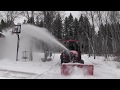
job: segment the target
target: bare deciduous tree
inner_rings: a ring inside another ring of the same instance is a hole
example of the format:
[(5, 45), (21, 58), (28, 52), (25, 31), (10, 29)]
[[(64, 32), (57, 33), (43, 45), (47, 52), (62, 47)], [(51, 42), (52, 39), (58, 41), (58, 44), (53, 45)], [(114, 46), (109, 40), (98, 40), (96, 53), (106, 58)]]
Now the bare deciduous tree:
[(18, 16), (22, 14), (22, 11), (2, 11), (1, 14), (2, 17), (6, 19), (7, 23), (9, 21), (13, 21), (18, 17), (20, 17)]

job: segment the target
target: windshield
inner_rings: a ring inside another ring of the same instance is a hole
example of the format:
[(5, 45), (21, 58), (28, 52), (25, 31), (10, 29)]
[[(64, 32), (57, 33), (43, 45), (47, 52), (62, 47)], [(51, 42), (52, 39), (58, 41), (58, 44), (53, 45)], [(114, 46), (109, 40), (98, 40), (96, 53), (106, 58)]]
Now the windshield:
[(69, 50), (77, 50), (78, 48), (78, 44), (75, 42), (68, 42), (67, 41), (66, 46)]

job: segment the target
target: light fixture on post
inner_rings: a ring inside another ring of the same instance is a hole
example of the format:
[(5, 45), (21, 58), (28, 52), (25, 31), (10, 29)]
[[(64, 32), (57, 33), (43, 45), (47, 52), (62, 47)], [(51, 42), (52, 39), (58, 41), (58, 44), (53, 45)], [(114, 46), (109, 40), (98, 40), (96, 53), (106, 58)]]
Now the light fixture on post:
[(20, 40), (19, 35), (21, 32), (21, 24), (17, 24), (16, 26), (15, 24), (12, 30), (12, 34), (16, 34), (18, 38), (17, 43), (17, 52), (16, 57), (16, 61), (18, 61), (18, 54), (19, 46), (19, 42)]

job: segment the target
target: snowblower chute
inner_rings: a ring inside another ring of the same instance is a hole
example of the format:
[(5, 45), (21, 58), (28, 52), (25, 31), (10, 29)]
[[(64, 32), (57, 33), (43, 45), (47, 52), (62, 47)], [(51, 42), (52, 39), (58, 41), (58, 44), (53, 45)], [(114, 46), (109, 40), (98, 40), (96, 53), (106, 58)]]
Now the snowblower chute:
[(76, 40), (66, 40), (65, 42), (64, 40), (64, 45), (70, 50), (66, 51), (63, 51), (60, 56), (61, 60), (61, 74), (64, 75), (69, 75), (73, 72), (75, 67), (76, 67), (80, 70), (82, 70), (83, 74), (86, 75), (93, 75), (94, 73), (94, 66), (92, 65), (84, 64), (84, 62), (81, 58), (80, 43)]

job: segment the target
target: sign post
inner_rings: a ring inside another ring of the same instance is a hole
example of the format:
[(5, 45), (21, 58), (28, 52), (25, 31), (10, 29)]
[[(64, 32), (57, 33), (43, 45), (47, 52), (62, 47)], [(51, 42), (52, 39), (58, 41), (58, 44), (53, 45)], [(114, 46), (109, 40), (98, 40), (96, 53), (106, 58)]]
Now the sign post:
[(19, 46), (19, 42), (20, 40), (19, 35), (21, 32), (21, 23), (20, 25), (18, 24), (19, 25), (14, 25), (13, 30), (12, 28), (12, 33), (17, 35), (18, 38), (17, 43), (17, 52), (16, 57), (16, 61), (18, 61), (18, 56)]

